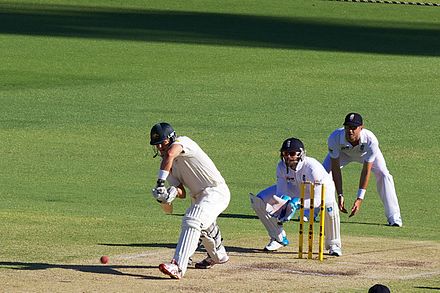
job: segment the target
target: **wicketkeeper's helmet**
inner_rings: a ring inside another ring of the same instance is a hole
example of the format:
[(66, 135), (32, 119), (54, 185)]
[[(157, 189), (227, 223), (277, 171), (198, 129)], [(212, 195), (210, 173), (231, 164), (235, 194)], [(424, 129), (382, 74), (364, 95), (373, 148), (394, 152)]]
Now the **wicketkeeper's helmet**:
[(153, 145), (157, 145), (162, 143), (167, 139), (169, 139), (170, 143), (174, 142), (175, 138), (176, 138), (176, 134), (174, 130), (170, 124), (163, 122), (159, 123), (158, 123), (153, 126), (150, 132), (150, 144)]
[(297, 138), (292, 137), (287, 139), (283, 142), (280, 151), (281, 158), (283, 152), (292, 152), (292, 151), (296, 152), (300, 152), (300, 160), (303, 160), (305, 156), (306, 153), (304, 145), (301, 140), (297, 139)]

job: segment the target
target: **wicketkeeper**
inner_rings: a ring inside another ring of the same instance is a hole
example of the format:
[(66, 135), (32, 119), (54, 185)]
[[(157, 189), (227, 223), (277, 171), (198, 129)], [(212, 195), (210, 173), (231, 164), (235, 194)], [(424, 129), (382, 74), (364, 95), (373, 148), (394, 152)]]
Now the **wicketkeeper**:
[[(277, 181), (275, 185), (269, 187), (261, 191), (255, 196), (250, 194), (251, 204), (257, 215), (265, 227), (270, 237), (270, 242), (263, 248), (267, 251), (274, 251), (289, 244), (283, 224), (293, 218), (296, 210), (299, 209), (299, 199), (301, 182), (319, 182), (325, 186), (325, 219), (324, 223), (325, 237), (325, 247), (331, 255), (338, 256), (342, 255), (342, 247), (340, 233), (340, 224), (339, 211), (335, 199), (335, 191), (334, 184), (331, 177), (324, 168), (320, 162), (313, 158), (306, 156), (306, 152), (303, 144), (299, 139), (293, 137), (285, 140), (282, 145), (280, 151), (280, 160), (277, 165), (276, 172)], [(315, 209), (319, 209), (321, 204), (321, 185), (316, 185), (315, 192), (314, 203), (310, 203), (310, 189), (305, 194), (305, 208), (310, 208), (310, 204), (314, 205)]]

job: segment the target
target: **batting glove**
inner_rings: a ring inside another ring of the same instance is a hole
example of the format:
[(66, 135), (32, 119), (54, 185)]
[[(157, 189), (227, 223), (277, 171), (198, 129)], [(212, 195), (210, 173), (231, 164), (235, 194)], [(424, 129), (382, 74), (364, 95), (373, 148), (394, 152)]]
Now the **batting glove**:
[(161, 179), (158, 179), (157, 182), (156, 187), (152, 189), (152, 194), (155, 199), (159, 202), (161, 203), (167, 200), (168, 196), (168, 194), (167, 190), (165, 186), (165, 181)]

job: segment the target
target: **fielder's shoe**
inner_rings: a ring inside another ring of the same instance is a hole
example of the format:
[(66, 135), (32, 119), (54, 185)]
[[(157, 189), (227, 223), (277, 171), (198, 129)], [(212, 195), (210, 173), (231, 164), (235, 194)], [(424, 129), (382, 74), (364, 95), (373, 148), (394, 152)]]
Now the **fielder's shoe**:
[(396, 215), (389, 217), (388, 218), (388, 225), (392, 227), (402, 227), (402, 221), (400, 216)]
[(272, 238), (271, 239), (268, 244), (264, 247), (264, 251), (275, 251), (279, 249), (280, 248), (287, 246), (289, 243), (289, 242), (286, 236), (284, 236), (282, 242), (280, 242)]
[(229, 261), (229, 256), (225, 255), (219, 262), (215, 262), (212, 258), (208, 256), (203, 260), (195, 264), (195, 268), (200, 269), (208, 269), (212, 268), (215, 264), (223, 264)]
[(175, 260), (173, 259), (171, 263), (164, 263), (159, 265), (159, 270), (163, 273), (170, 276), (172, 278), (176, 279), (180, 279), (182, 278), (182, 274)]
[(393, 222), (395, 223), (389, 223), (389, 226), (394, 227), (402, 227), (402, 223), (400, 222), (401, 223), (397, 222)]
[(342, 249), (335, 245), (332, 245), (330, 248), (329, 253), (330, 255), (339, 257), (340, 256), (342, 255)]

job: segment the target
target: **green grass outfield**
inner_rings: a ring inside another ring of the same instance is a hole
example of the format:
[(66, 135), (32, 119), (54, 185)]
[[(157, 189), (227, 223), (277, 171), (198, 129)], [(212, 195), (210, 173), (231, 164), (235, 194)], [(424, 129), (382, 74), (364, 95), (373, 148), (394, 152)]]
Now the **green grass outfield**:
[[(386, 228), (382, 207), (372, 178), (361, 212), (351, 219), (341, 215), (342, 235), (440, 241), (438, 208), (439, 204), (440, 126), (440, 28), (439, 7), (336, 2), (331, 1), (130, 1), (14, 1), (0, 2), (0, 261), (43, 262), (64, 262), (110, 254), (135, 252), (176, 243), (182, 216), (189, 200), (176, 202), (174, 216), (165, 216), (150, 194), (155, 182), (159, 160), (153, 159), (148, 137), (151, 126), (160, 121), (171, 122), (179, 135), (188, 135), (199, 143), (211, 157), (226, 179), (233, 195), (230, 205), (219, 220), (225, 240), (247, 238), (265, 233), (249, 205), (248, 195), (274, 183), (279, 146), (286, 137), (295, 136), (303, 140), (310, 156), (322, 160), (326, 154), (326, 140), (331, 131), (340, 126), (346, 113), (358, 110), (364, 117), (366, 127), (376, 134), (391, 173), (395, 179), (404, 225), (402, 229)], [(354, 201), (361, 165), (349, 165), (343, 172), (348, 206)], [(295, 229), (289, 228), (293, 238)]]

